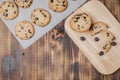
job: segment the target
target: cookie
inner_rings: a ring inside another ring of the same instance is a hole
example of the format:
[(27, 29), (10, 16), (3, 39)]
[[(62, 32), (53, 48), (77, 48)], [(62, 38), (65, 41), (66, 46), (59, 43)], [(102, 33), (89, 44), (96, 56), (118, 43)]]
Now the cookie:
[(38, 26), (43, 27), (47, 25), (50, 21), (51, 17), (50, 18), (50, 13), (44, 9), (40, 8), (36, 8), (38, 9), (33, 10), (31, 14), (31, 21)]
[(0, 13), (3, 18), (7, 20), (11, 20), (17, 17), (19, 12), (19, 10), (17, 6), (14, 2), (7, 1), (3, 1), (0, 5)]
[(17, 37), (23, 40), (25, 40), (29, 39), (33, 37), (35, 31), (33, 25), (28, 21), (23, 20), (25, 21), (20, 21), (16, 26), (14, 30)]
[(112, 32), (108, 31), (109, 30), (105, 30), (101, 32), (100, 31), (100, 35), (104, 36), (103, 37), (103, 40), (106, 42), (111, 42), (115, 40), (115, 37)]
[(72, 17), (74, 18), (71, 18), (70, 23), (70, 27), (74, 30), (78, 32), (84, 32), (89, 30), (91, 26), (92, 21), (90, 17), (85, 13), (81, 13), (83, 14), (78, 14)]
[(111, 43), (110, 42), (106, 43), (103, 47), (103, 50), (104, 52), (108, 52), (109, 51), (111, 47)]
[(104, 30), (106, 30), (110, 27), (108, 25), (102, 22), (98, 22), (94, 23), (94, 24), (90, 29), (90, 34), (93, 35), (97, 34)]
[(64, 12), (62, 11), (66, 10), (67, 6), (68, 6), (68, 4), (67, 0), (48, 0), (48, 2), (49, 8), (55, 12)]
[(34, 0), (14, 0), (18, 6), (22, 8), (26, 8), (30, 7), (33, 1)]

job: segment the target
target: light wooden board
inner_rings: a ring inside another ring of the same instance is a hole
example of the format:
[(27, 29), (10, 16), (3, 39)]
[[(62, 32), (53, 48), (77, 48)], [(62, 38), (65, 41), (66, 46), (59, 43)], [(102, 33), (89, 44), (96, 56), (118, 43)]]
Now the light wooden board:
[[(65, 22), (65, 29), (67, 33), (71, 38), (84, 54), (94, 66), (100, 73), (107, 75), (107, 74), (111, 74), (120, 68), (120, 31), (119, 33), (120, 29), (120, 25), (119, 23), (109, 11), (103, 4), (96, 0), (91, 0), (93, 1), (89, 1), (86, 3), (72, 14), (73, 15), (69, 16)], [(100, 50), (100, 48), (96, 46), (99, 44), (102, 44), (98, 42), (99, 43), (94, 42), (93, 37), (88, 33), (90, 32), (86, 32), (82, 33), (76, 32), (70, 28), (69, 22), (72, 17), (76, 14), (82, 13), (84, 12), (88, 14), (88, 15), (92, 17), (94, 23), (95, 22), (100, 21), (104, 22), (110, 26), (110, 28), (108, 30), (112, 32), (115, 36), (116, 38), (117, 46), (111, 48), (109, 52), (105, 53), (105, 55), (101, 56), (100, 57), (98, 53)], [(83, 42), (84, 41), (80, 41), (80, 36), (85, 36), (86, 38), (87, 39)]]

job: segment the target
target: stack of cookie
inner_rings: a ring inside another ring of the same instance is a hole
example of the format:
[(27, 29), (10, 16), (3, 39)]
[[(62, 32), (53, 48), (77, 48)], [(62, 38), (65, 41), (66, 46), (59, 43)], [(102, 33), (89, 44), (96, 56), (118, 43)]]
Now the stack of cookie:
[[(104, 55), (103, 54), (108, 52), (110, 49), (112, 44), (112, 46), (115, 46), (116, 45), (115, 38), (115, 37), (111, 31), (110, 33), (109, 29), (108, 31), (109, 27), (106, 23), (102, 22), (95, 22), (93, 25), (92, 22), (93, 22), (91, 17), (86, 14), (87, 13), (81, 13), (83, 14), (78, 14), (73, 16), (70, 21), (70, 25), (73, 30), (82, 33), (80, 32), (84, 32), (88, 31), (91, 35), (92, 37), (96, 37), (94, 39), (94, 41), (98, 42), (101, 38), (103, 42), (102, 41), (103, 45), (102, 43), (102, 49), (99, 53), (100, 55)], [(83, 42), (85, 39), (85, 37), (83, 36), (80, 38)]]

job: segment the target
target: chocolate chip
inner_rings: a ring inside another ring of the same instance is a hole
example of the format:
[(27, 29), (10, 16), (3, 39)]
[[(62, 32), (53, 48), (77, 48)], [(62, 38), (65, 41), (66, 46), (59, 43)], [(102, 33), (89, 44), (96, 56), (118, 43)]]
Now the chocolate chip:
[(109, 33), (105, 33), (107, 34), (107, 36), (108, 38), (110, 34)]
[(32, 36), (28, 37), (31, 38), (32, 38)]
[(77, 27), (80, 31), (80, 25), (78, 23)]
[(66, 7), (67, 6), (63, 4), (62, 6)]
[(107, 43), (105, 46), (103, 46), (104, 51), (106, 48), (107, 50)]
[(9, 12), (7, 11), (9, 10), (5, 9), (6, 12)]
[(96, 37), (93, 39), (97, 42), (100, 40), (98, 39), (100, 38)]
[(54, 0), (50, 0), (52, 4), (54, 1)]
[(26, 53), (22, 53), (23, 57), (25, 54)]
[(7, 6), (10, 7), (10, 5)]
[(116, 46), (118, 44), (116, 42), (112, 42), (111, 44), (112, 46)]
[(32, 2), (33, 1), (30, 1), (30, 5)]
[(24, 34), (27, 35), (27, 33)]
[(59, 6), (57, 3), (56, 6)]
[(23, 1), (27, 3), (29, 1), (27, 0)]
[(35, 24), (36, 24), (36, 21), (32, 22)]
[(96, 26), (92, 28), (96, 29), (99, 27)]
[(80, 39), (81, 41), (85, 41), (85, 37), (83, 36), (81, 36)]
[(14, 8), (14, 5), (12, 5), (12, 8)]
[(21, 25), (21, 29), (24, 29), (24, 26)]
[(89, 27), (91, 28), (89, 29), (93, 31), (93, 27)]
[(75, 18), (78, 19), (80, 19), (80, 17)]
[(35, 21), (38, 21), (40, 19), (37, 17), (36, 16)]
[(21, 7), (24, 8), (24, 6)]
[(6, 13), (2, 14), (6, 17), (8, 17), (8, 14)]
[(109, 26), (105, 26), (108, 28), (109, 28)]
[(55, 12), (58, 10), (53, 10)]
[(87, 19), (85, 18), (87, 17), (83, 16), (84, 19)]
[(31, 5), (28, 5), (29, 8)]
[(43, 16), (46, 17), (48, 16), (43, 13)]
[(42, 12), (42, 10), (38, 10), (41, 12)]
[(14, 11), (14, 15), (15, 14), (18, 12)]
[(99, 53), (100, 56), (104, 55), (104, 53), (105, 52), (101, 51)]
[(28, 33), (32, 33), (30, 29), (29, 28)]
[(112, 41), (116, 39), (114, 36), (112, 39)]

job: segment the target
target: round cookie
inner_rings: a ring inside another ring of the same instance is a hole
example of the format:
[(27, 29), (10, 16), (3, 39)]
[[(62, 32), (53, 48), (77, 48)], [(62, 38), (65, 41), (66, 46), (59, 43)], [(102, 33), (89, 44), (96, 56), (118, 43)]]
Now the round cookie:
[[(104, 53), (108, 52), (111, 48), (111, 42), (107, 41), (104, 40), (107, 40), (103, 38), (106, 38), (104, 36), (100, 34), (97, 34), (91, 37), (93, 37), (93, 40), (95, 40), (95, 44), (96, 48), (99, 48), (97, 49), (104, 52)], [(96, 41), (95, 38), (98, 38), (99, 40), (100, 41)]]
[(90, 29), (90, 34), (93, 35), (97, 34), (104, 30), (106, 30), (110, 27), (108, 25), (102, 22), (98, 22), (94, 23), (94, 24)]
[(44, 9), (40, 8), (36, 8), (38, 9), (33, 10), (31, 14), (31, 21), (38, 26), (43, 27), (47, 25), (50, 21), (51, 17), (50, 18), (50, 13)]
[(48, 4), (50, 9), (56, 12), (63, 12), (65, 9), (66, 11), (66, 9), (68, 5), (68, 4), (67, 0), (48, 0)]
[(92, 22), (91, 18), (85, 13), (81, 13), (83, 14), (79, 14), (75, 15), (72, 19), (71, 17), (70, 24), (71, 28), (76, 31), (79, 32), (84, 32), (89, 30), (91, 26)]
[(14, 30), (17, 37), (18, 37), (23, 40), (26, 40), (32, 38), (32, 36), (33, 36), (35, 31), (33, 25), (28, 21), (23, 20), (25, 21), (20, 21), (16, 26)]
[(30, 7), (33, 1), (34, 0), (14, 0), (18, 6), (22, 8), (26, 8)]
[(7, 1), (3, 1), (0, 5), (0, 13), (4, 19), (9, 20), (11, 20), (17, 17), (19, 12), (19, 10), (17, 6), (14, 2)]

